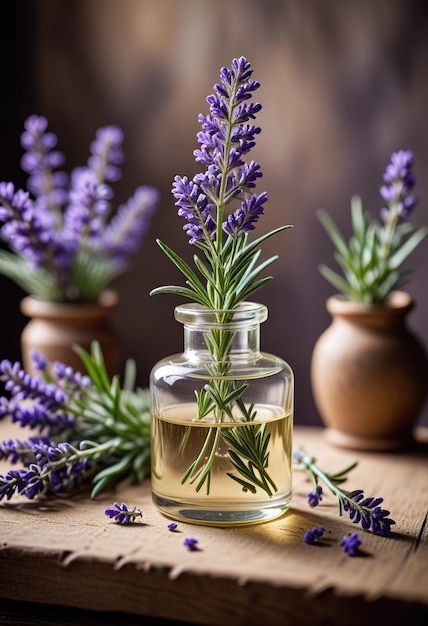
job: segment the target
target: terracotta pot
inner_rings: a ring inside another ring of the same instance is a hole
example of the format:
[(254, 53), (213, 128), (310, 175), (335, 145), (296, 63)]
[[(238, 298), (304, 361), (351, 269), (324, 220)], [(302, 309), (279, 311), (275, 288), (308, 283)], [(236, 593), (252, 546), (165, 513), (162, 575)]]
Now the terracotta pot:
[(107, 371), (110, 376), (116, 373), (119, 363), (119, 335), (110, 323), (110, 315), (117, 305), (119, 299), (115, 291), (107, 290), (100, 295), (99, 301), (92, 303), (61, 303), (44, 301), (31, 296), (25, 297), (21, 303), (21, 311), (31, 319), (23, 330), (21, 337), (21, 348), (24, 369), (32, 374), (36, 373), (33, 367), (31, 355), (34, 350), (40, 351), (50, 362), (59, 361), (71, 366), (77, 371), (85, 371), (81, 361), (72, 348), (75, 343), (89, 351), (92, 340), (98, 340), (102, 349)]
[(422, 344), (406, 325), (406, 317), (415, 304), (406, 292), (394, 292), (387, 305), (367, 305), (349, 301), (346, 297), (337, 295), (327, 299), (327, 309), (332, 316), (332, 323), (320, 337), (315, 346), (312, 357), (311, 374), (314, 399), (322, 419), (327, 427), (326, 435), (332, 443), (347, 448), (365, 450), (383, 450), (396, 449), (407, 446), (412, 440), (412, 431), (420, 415), (426, 399), (428, 387), (428, 359)]

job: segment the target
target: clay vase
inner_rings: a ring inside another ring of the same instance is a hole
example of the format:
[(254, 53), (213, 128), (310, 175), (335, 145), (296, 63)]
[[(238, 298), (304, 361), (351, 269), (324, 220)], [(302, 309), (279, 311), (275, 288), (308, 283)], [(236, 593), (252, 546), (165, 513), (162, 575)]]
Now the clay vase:
[(120, 349), (118, 333), (111, 324), (110, 316), (118, 303), (118, 296), (116, 292), (109, 290), (104, 290), (96, 303), (63, 303), (44, 301), (29, 295), (23, 299), (20, 307), (22, 312), (31, 319), (22, 331), (21, 338), (21, 350), (24, 369), (31, 374), (36, 374), (31, 355), (35, 349), (42, 354), (51, 362), (59, 361), (72, 367), (76, 371), (85, 372), (82, 362), (72, 347), (76, 344), (89, 351), (93, 340), (97, 340), (100, 344), (108, 373), (110, 377), (117, 373)]
[(412, 432), (422, 411), (428, 391), (428, 359), (423, 345), (405, 324), (407, 316), (414, 306), (412, 298), (406, 292), (396, 291), (385, 305), (368, 305), (349, 301), (345, 296), (335, 295), (327, 300), (327, 309), (332, 317), (332, 323), (317, 341), (312, 354), (311, 379), (314, 399), (321, 417), (326, 427), (325, 435), (332, 444), (351, 449), (380, 451), (404, 448), (412, 444)]

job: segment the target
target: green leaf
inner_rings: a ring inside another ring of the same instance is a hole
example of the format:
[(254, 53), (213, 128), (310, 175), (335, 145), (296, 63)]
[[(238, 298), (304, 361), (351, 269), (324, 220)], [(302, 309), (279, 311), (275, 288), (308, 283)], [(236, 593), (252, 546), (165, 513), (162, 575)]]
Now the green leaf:
[(118, 276), (124, 271), (114, 264), (110, 258), (104, 254), (102, 250), (96, 250), (80, 249), (74, 259), (71, 270), (71, 283), (76, 290), (78, 299), (82, 301), (96, 301), (100, 293)]
[(125, 364), (125, 368), (123, 388), (124, 391), (133, 391), (136, 383), (136, 363), (134, 359), (127, 359)]
[(348, 295), (350, 290), (349, 285), (346, 281), (335, 272), (326, 266), (324, 265), (320, 265), (319, 270), (323, 277), (327, 280), (337, 289), (342, 293)]
[(112, 479), (110, 476), (107, 476), (102, 479), (100, 479), (94, 478), (95, 485), (91, 491), (90, 496), (91, 499), (96, 499), (97, 496), (111, 483)]
[(96, 482), (103, 479), (107, 477), (110, 479), (123, 475), (128, 469), (135, 455), (135, 451), (133, 450), (125, 455), (118, 461), (110, 465), (97, 473), (93, 480)]
[(258, 290), (266, 284), (271, 281), (273, 277), (269, 276), (268, 276), (253, 283), (249, 285), (244, 289), (243, 290), (238, 292), (240, 297), (239, 300), (242, 301), (248, 298), (249, 294), (250, 295), (257, 290)]
[(342, 255), (346, 258), (348, 255), (348, 247), (345, 241), (337, 227), (333, 221), (328, 214), (328, 213), (323, 210), (317, 212), (318, 219), (321, 223), (338, 251)]
[[(185, 261), (170, 248), (165, 244), (159, 240), (156, 241), (166, 255), (181, 272), (186, 278), (191, 289), (195, 291), (202, 299), (205, 294), (206, 297), (206, 290), (195, 273)], [(152, 294), (161, 292), (158, 288), (150, 292)]]
[(364, 247), (366, 236), (366, 219), (365, 221), (362, 205), (361, 197), (356, 195), (351, 198), (351, 216), (352, 226), (353, 232), (362, 249)]
[(413, 234), (388, 260), (388, 266), (392, 269), (397, 269), (402, 263), (415, 249), (428, 233), (428, 227), (422, 227)]
[(110, 393), (110, 381), (106, 371), (103, 357), (100, 345), (96, 340), (91, 345), (91, 354), (90, 354), (80, 346), (76, 345), (73, 346), (73, 350), (77, 353), (83, 364), (92, 382), (97, 389), (108, 394)]
[(0, 250), (0, 273), (6, 276), (14, 282), (27, 293), (46, 301), (62, 301), (65, 299), (63, 291), (57, 284), (54, 277), (41, 269), (36, 270), (32, 268), (27, 259), (16, 253)]
[(210, 302), (209, 298), (205, 298), (201, 297), (199, 293), (185, 287), (177, 286), (164, 286), (153, 289), (150, 293), (150, 295), (165, 294), (169, 294), (178, 295), (196, 302), (205, 306), (210, 306)]

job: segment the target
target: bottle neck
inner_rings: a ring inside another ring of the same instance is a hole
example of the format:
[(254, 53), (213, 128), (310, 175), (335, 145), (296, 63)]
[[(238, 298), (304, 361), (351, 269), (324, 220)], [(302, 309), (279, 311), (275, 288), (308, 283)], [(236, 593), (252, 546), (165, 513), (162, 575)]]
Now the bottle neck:
[(242, 361), (251, 360), (257, 357), (260, 352), (260, 325), (258, 324), (250, 328), (237, 330), (225, 329), (200, 329), (184, 325), (184, 353), (190, 360), (207, 361)]
[(260, 353), (260, 325), (267, 317), (267, 308), (261, 304), (243, 302), (235, 311), (214, 311), (193, 303), (175, 308), (175, 318), (184, 324), (184, 352), (187, 358), (193, 361), (213, 361), (217, 362), (254, 360)]

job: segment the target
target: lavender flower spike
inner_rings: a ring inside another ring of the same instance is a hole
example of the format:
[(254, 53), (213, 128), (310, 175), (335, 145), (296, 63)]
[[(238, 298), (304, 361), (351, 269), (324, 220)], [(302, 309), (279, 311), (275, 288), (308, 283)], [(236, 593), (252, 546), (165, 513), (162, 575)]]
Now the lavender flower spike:
[(47, 131), (48, 122), (44, 116), (31, 115), (24, 123), (25, 130), (21, 136), (21, 145), (26, 151), (23, 156), (21, 162), (22, 169), (30, 174), (27, 184), (28, 189), (36, 196), (39, 210), (53, 209), (55, 213), (65, 203), (67, 196), (65, 188), (68, 178), (64, 172), (56, 171), (64, 162), (64, 154), (54, 149), (57, 144), (57, 138), (55, 134)]
[(126, 204), (120, 206), (116, 214), (112, 219), (110, 223), (98, 239), (98, 244), (103, 251), (119, 266), (125, 265), (128, 261), (129, 257), (137, 250), (141, 243), (143, 236), (148, 229), (149, 221), (159, 201), (159, 194), (155, 188), (147, 186), (140, 186), (135, 192), (132, 198), (130, 198)]
[(318, 484), (321, 479), (334, 495), (338, 497), (339, 515), (345, 510), (353, 523), (360, 523), (364, 530), (370, 530), (375, 534), (388, 536), (395, 521), (389, 517), (389, 511), (378, 506), (383, 502), (383, 498), (365, 497), (363, 490), (347, 491), (338, 486), (345, 481), (349, 471), (355, 467), (356, 462), (333, 475), (324, 471), (316, 464), (316, 459), (309, 456), (301, 450), (295, 450), (293, 456), (295, 463), (309, 473), (315, 486), (314, 491), (307, 495), (310, 506), (315, 506), (321, 501), (322, 489)]
[(398, 219), (402, 220), (407, 219), (418, 203), (418, 199), (410, 193), (415, 185), (416, 179), (412, 170), (415, 160), (413, 153), (407, 150), (400, 150), (392, 154), (391, 161), (388, 165), (384, 174), (383, 179), (387, 184), (380, 188), (380, 193), (389, 206), (381, 210), (381, 217), (385, 223), (392, 219)]
[(387, 510), (383, 509), (379, 506), (383, 501), (383, 498), (365, 497), (363, 490), (356, 490), (347, 493), (343, 503), (343, 509), (348, 512), (350, 519), (355, 523), (361, 523), (362, 528), (366, 530), (372, 530), (373, 534), (378, 534), (382, 536), (389, 536), (391, 530), (391, 526), (395, 524), (394, 520), (388, 517), (391, 513)]
[(122, 149), (123, 137), (123, 131), (118, 127), (113, 125), (98, 129), (95, 140), (91, 143), (91, 155), (88, 160), (88, 166), (96, 175), (98, 182), (109, 181), (117, 181), (121, 176), (121, 171), (117, 166), (123, 162), (124, 158)]
[[(233, 60), (231, 68), (222, 68), (220, 72), (220, 83), (214, 86), (215, 93), (206, 98), (211, 110), (207, 116), (199, 115), (199, 121), (203, 129), (197, 135), (200, 146), (194, 153), (196, 161), (206, 166), (206, 173), (197, 174), (191, 182), (185, 177), (176, 176), (172, 191), (176, 198), (180, 216), (191, 222), (184, 228), (190, 238), (189, 242), (209, 245), (214, 236), (219, 237), (218, 226), (214, 213), (215, 208), (220, 211), (220, 219), (225, 206), (236, 198), (241, 199), (241, 207), (225, 221), (221, 219), (222, 229), (229, 235), (236, 238), (254, 228), (254, 224), (263, 212), (263, 205), (267, 199), (267, 194), (255, 194), (248, 199), (243, 195), (254, 187), (256, 179), (262, 176), (259, 165), (253, 162), (247, 164), (243, 158), (255, 145), (255, 137), (261, 129), (249, 123), (261, 109), (261, 104), (249, 102), (253, 92), (259, 88), (259, 83), (251, 79), (252, 69), (245, 57)], [(220, 190), (220, 180), (221, 176), (227, 184)]]
[(5, 381), (5, 388), (15, 396), (17, 400), (28, 399), (37, 399), (40, 405), (47, 410), (54, 411), (60, 409), (68, 400), (68, 396), (63, 390), (53, 383), (45, 383), (42, 378), (37, 377), (33, 377), (22, 369), (19, 362), (12, 363), (7, 360), (0, 361), (0, 381)]

